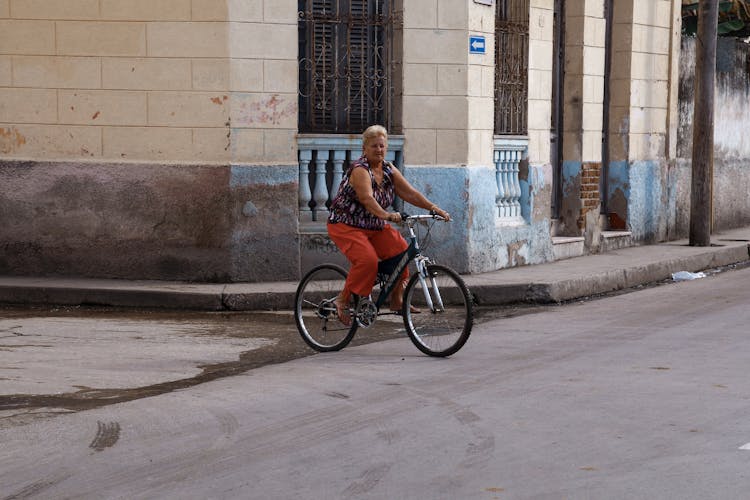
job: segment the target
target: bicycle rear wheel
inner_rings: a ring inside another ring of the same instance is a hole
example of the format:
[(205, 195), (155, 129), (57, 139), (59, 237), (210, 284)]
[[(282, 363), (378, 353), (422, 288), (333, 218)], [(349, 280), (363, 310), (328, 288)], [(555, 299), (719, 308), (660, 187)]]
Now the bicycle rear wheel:
[(351, 326), (347, 326), (340, 322), (334, 302), (339, 293), (343, 288), (347, 273), (343, 268), (333, 264), (323, 264), (312, 269), (303, 278), (298, 286), (295, 298), (295, 321), (303, 340), (312, 348), (321, 352), (336, 351), (346, 347), (354, 336), (358, 326), (350, 307)]
[[(408, 335), (417, 348), (427, 355), (441, 357), (449, 356), (457, 352), (467, 341), (471, 333), (473, 322), (473, 306), (471, 296), (462, 278), (450, 268), (439, 265), (427, 265), (428, 274), (423, 283), (417, 273), (411, 277), (404, 294), (404, 322)], [(412, 307), (419, 308), (419, 313), (410, 312)]]

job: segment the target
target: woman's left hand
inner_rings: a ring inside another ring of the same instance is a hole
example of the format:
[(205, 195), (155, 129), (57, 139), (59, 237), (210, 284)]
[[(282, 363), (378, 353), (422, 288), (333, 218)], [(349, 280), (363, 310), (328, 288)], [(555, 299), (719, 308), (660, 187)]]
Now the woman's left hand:
[(433, 206), (431, 211), (437, 215), (441, 217), (447, 221), (451, 220), (450, 214), (447, 212), (436, 206)]

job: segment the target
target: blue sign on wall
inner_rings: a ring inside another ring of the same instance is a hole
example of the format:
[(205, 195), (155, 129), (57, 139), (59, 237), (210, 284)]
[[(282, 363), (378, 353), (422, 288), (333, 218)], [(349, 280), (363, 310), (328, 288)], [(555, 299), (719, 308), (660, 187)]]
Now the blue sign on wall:
[(486, 44), (484, 36), (469, 36), (469, 53), (484, 54), (485, 52), (485, 48)]

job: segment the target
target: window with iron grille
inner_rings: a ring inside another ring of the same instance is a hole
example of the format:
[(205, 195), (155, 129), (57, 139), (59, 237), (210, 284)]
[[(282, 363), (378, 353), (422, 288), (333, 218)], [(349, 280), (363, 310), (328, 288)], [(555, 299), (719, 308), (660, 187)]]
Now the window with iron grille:
[(399, 81), (400, 69), (395, 56), (400, 53), (401, 16), (395, 7), (396, 0), (298, 0), (299, 22), (299, 132), (304, 133), (360, 133), (368, 126), (376, 123), (386, 126), (391, 133), (399, 133), (400, 123), (395, 115), (397, 90), (394, 82)]
[(496, 11), (496, 55), (495, 92), (495, 135), (526, 135), (528, 130), (527, 125), (529, 22), (529, 0), (497, 0)]

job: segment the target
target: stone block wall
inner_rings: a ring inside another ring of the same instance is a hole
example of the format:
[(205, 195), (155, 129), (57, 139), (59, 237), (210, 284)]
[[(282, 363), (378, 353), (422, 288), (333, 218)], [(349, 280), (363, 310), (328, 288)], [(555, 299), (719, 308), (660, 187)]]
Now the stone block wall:
[(125, 2), (117, 0), (8, 0), (0, 4), (0, 134), (0, 154), (5, 157), (222, 162), (296, 162), (293, 138), (297, 128), (297, 50), (296, 46), (297, 26), (296, 2), (291, 0), (142, 0)]
[(8, 274), (61, 275), (213, 281), (245, 281), (293, 279), (299, 276), (299, 249), (297, 229), (297, 1), (287, 0), (0, 0), (0, 272)]
[[(494, 8), (466, 1), (426, 0), (404, 1), (403, 58), (404, 79), (403, 88), (403, 132), (408, 138), (405, 144), (405, 156), (409, 164), (420, 165), (490, 164), (492, 160), (492, 146), (494, 87)], [(469, 54), (469, 35), (484, 35), (487, 42), (485, 54)]]

